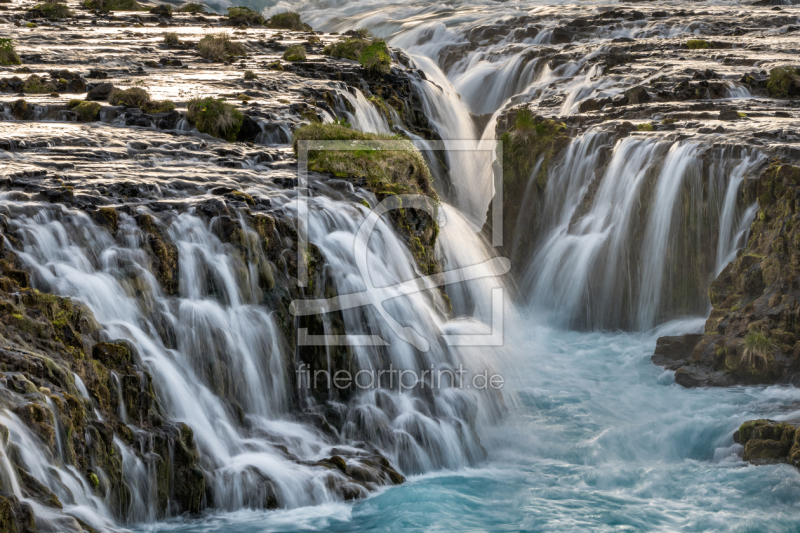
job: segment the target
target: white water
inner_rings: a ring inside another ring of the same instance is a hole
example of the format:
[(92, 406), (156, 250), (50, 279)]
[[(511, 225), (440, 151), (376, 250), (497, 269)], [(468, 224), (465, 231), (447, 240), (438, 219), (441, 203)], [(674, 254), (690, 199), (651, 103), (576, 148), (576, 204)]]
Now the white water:
[[(488, 349), (455, 350), (438, 341), (438, 330), (457, 331), (476, 324), (446, 320), (440, 295), (433, 291), (394, 298), (385, 305), (398, 320), (437, 340), (421, 355), (399, 340), (373, 310), (359, 308), (343, 313), (348, 333), (373, 333), (392, 341), (385, 352), (366, 345), (353, 349), (359, 369), (451, 367), (465, 361), (470, 369), (500, 368), (512, 383), (505, 399), (513, 414), (500, 423), (501, 400), (459, 390), (439, 391), (429, 403), (392, 391), (363, 393), (349, 405), (343, 438), (346, 443), (369, 439), (406, 473), (449, 471), (415, 477), (408, 486), (387, 491), (352, 509), (336, 503), (325, 477), (332, 475), (287, 459), (274, 445), (285, 444), (298, 459), (310, 462), (330, 454), (333, 443), (314, 429), (289, 419), (291, 397), (282, 377), (293, 372), (283, 366), (275, 322), (260, 302), (253, 264), (244, 264), (199, 218), (185, 214), (163, 222), (181, 256), (180, 296), (163, 295), (139, 246), (142, 238), (132, 221), (122, 216), (122, 234), (113, 239), (79, 213), (54, 212), (8, 199), (20, 229), (27, 233), (25, 258), (37, 273), (36, 283), (89, 304), (110, 338), (130, 339), (151, 374), (168, 417), (191, 425), (214, 491), (211, 506), (234, 512), (198, 525), (178, 522), (163, 529), (241, 531), (300, 529), (398, 528), (568, 530), (601, 529), (722, 530), (742, 512), (746, 528), (791, 527), (799, 476), (787, 467), (743, 468), (729, 437), (739, 422), (755, 416), (774, 415), (799, 399), (791, 388), (685, 392), (648, 361), (655, 339), (649, 334), (574, 333), (563, 327), (649, 329), (675, 316), (706, 313), (705, 286), (742, 244), (755, 209), (735, 202), (743, 180), (761, 162), (758, 153), (734, 158), (715, 153), (708, 176), (699, 171), (704, 141), (674, 142), (652, 135), (620, 140), (592, 201), (581, 206), (595, 173), (597, 149), (609, 140), (596, 130), (573, 142), (563, 162), (549, 173), (550, 184), (541, 203), (540, 243), (523, 284), (534, 313), (507, 325), (507, 342), (520, 353), (494, 362)], [(482, 133), (469, 114), (493, 114), (515, 101), (540, 101), (566, 91), (559, 113), (574, 113), (581, 99), (620, 91), (594, 79), (589, 57), (555, 67), (535, 64), (513, 47), (474, 51), (444, 72), (436, 62), (446, 45), (461, 42), (463, 31), (486, 14), (481, 11), (423, 4), (365, 2), (340, 5), (348, 17), (313, 25), (329, 29), (369, 26), (406, 49), (429, 78), (416, 83), (432, 125), (447, 140), (492, 138), (493, 119)], [(481, 263), (488, 255), (472, 232), (481, 223), (492, 191), (489, 155), (449, 153), (444, 197), (449, 201), (439, 245), (444, 263), (451, 268)], [(340, 294), (365, 290), (352, 250), (366, 210), (358, 204), (314, 196), (309, 234), (328, 260), (330, 278)], [(688, 302), (664, 298), (680, 274), (667, 259), (688, 249), (678, 223), (684, 209), (694, 218), (706, 206), (712, 215), (700, 225), (712, 234), (712, 255)], [(371, 285), (381, 288), (417, 277), (406, 247), (383, 225), (369, 244)], [(152, 481), (146, 465), (118, 440), (133, 498), (132, 521), (152, 521)], [(483, 280), (447, 288), (456, 315), (488, 319), (488, 293), (498, 282)], [(237, 511), (254, 504), (261, 488), (251, 474), (253, 468), (274, 480), (281, 505), (291, 510), (265, 514)], [(357, 111), (348, 118), (359, 129), (389, 132), (392, 125), (361, 95), (343, 95)], [(642, 28), (631, 25), (602, 38), (657, 32), (671, 36), (684, 32), (679, 28)], [(89, 523), (104, 524), (103, 506), (76, 505), (67, 511), (86, 508)], [(488, 467), (469, 425), (474, 419), (491, 456)], [(139, 273), (146, 290), (134, 298), (125, 271)], [(244, 409), (249, 427), (241, 427), (228, 405), (233, 400)], [(679, 334), (697, 329), (701, 319), (657, 332)], [(43, 453), (28, 459), (34, 467), (57, 461)], [(525, 45), (549, 45), (547, 28)], [(514, 5), (492, 7), (498, 16), (518, 12)], [(276, 205), (292, 210), (289, 197), (276, 199)], [(696, 195), (706, 179), (710, 197)], [(748, 96), (732, 87), (731, 98)], [(257, 265), (265, 261), (252, 249)], [(360, 192), (373, 206), (377, 199)], [(633, 217), (640, 205), (651, 207)]]

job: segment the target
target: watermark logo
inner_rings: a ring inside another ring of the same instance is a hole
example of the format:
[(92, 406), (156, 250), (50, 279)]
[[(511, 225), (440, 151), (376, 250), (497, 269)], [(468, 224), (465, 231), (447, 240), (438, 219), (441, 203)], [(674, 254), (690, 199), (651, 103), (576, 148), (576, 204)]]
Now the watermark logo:
[[(426, 212), (432, 219), (437, 220), (438, 206), (428, 195), (390, 195), (370, 211), (358, 230), (353, 251), (357, 268), (366, 287), (364, 291), (321, 299), (294, 300), (289, 307), (290, 313), (296, 316), (307, 316), (371, 305), (399, 339), (424, 352), (430, 349), (430, 341), (414, 328), (400, 324), (383, 305), (386, 300), (448, 285), (486, 277), (498, 277), (510, 272), (510, 262), (507, 258), (495, 257), (476, 265), (447, 270), (432, 276), (424, 276), (388, 287), (374, 287), (368, 269), (369, 239), (384, 214), (396, 209), (414, 208)], [(405, 141), (298, 141), (298, 286), (309, 286), (306, 259), (308, 248), (309, 210), (308, 205), (308, 151), (404, 150), (447, 151), (452, 154), (462, 151), (494, 151), (502, 161), (502, 145), (500, 141), (428, 141), (416, 143)], [(491, 296), (491, 332), (487, 334), (448, 334), (440, 331), (441, 338), (450, 346), (498, 346), (503, 344), (503, 324), (504, 288), (493, 288)], [(379, 335), (311, 335), (306, 328), (298, 328), (298, 344), (302, 346), (366, 345), (385, 346), (388, 342)], [(502, 171), (498, 166), (495, 170), (495, 192), (491, 207), (493, 221), (502, 221)], [(502, 222), (492, 224), (492, 246), (502, 246)], [(359, 382), (351, 376), (347, 384)]]

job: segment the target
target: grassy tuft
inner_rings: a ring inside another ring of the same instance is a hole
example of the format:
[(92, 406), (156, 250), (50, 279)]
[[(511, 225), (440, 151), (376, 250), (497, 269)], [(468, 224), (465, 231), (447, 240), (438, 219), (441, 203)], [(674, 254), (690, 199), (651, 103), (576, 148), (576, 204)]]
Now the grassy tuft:
[(185, 13), (204, 13), (206, 9), (204, 5), (199, 3), (192, 2), (183, 5), (177, 9), (178, 12)]
[(54, 91), (55, 87), (52, 83), (48, 82), (38, 75), (32, 75), (28, 77), (23, 85), (22, 90), (24, 93), (35, 94), (48, 94)]
[(219, 62), (225, 61), (232, 57), (241, 56), (245, 56), (245, 51), (241, 44), (232, 40), (229, 34), (225, 33), (219, 33), (217, 34), (210, 34), (203, 37), (199, 42), (197, 46), (198, 52), (203, 58)]
[(285, 70), (283, 66), (280, 62), (281, 61), (276, 61), (267, 65), (268, 70), (277, 71), (283, 71)]
[(693, 50), (698, 49), (707, 49), (711, 47), (708, 42), (704, 40), (700, 39), (695, 39), (693, 40), (688, 40), (686, 44), (688, 48)]
[(368, 40), (356, 38), (350, 38), (327, 45), (323, 50), (323, 54), (358, 61), (363, 51), (369, 44)]
[(647, 132), (654, 131), (654, 129), (655, 129), (652, 123), (643, 123), (637, 125), (637, 131), (649, 131)]
[(115, 106), (122, 105), (130, 107), (137, 107), (141, 108), (150, 102), (150, 95), (146, 90), (138, 87), (134, 87), (125, 90), (115, 89), (109, 94), (108, 100), (110, 104)]
[(380, 141), (388, 140), (406, 142), (408, 150), (391, 151), (387, 150), (380, 150), (366, 142), (363, 149), (342, 151), (338, 150), (309, 150), (308, 168), (313, 171), (330, 173), (341, 178), (359, 179), (363, 178), (367, 180), (370, 188), (377, 194), (423, 194), (436, 198), (436, 194), (431, 185), (431, 177), (427, 166), (418, 150), (408, 141), (399, 136), (386, 135), (361, 132), (339, 124), (330, 124), (315, 123), (297, 128), (294, 133), (293, 148), (297, 152), (299, 140)]
[(102, 11), (141, 11), (149, 9), (144, 7), (135, 0), (84, 0), (82, 6), (91, 9), (96, 9)]
[(198, 131), (232, 142), (236, 140), (244, 119), (243, 115), (232, 105), (227, 103), (223, 100), (209, 97), (195, 99), (188, 101), (188, 109), (187, 118), (190, 123), (194, 124)]
[(378, 74), (389, 74), (391, 71), (391, 57), (387, 46), (385, 42), (381, 40), (377, 40), (365, 48), (359, 57), (359, 61), (368, 72)]
[(283, 55), (283, 59), (287, 61), (302, 61), (306, 60), (306, 56), (305, 49), (302, 45), (293, 45), (286, 49)]
[(70, 17), (74, 14), (68, 7), (66, 4), (54, 2), (44, 2), (46, 3), (39, 4), (30, 9), (29, 12), (45, 18), (54, 19), (62, 19)]
[(745, 336), (744, 343), (744, 351), (740, 362), (747, 367), (753, 369), (760, 368), (766, 368), (769, 364), (770, 359), (775, 345), (767, 335), (761, 332), (750, 332)]
[(170, 100), (158, 101), (152, 100), (148, 92), (140, 87), (134, 87), (125, 90), (115, 89), (109, 95), (108, 101), (112, 105), (124, 105), (130, 107), (137, 107), (148, 113), (166, 113), (175, 109), (175, 104)]
[(168, 45), (177, 45), (181, 44), (181, 42), (178, 33), (174, 32), (168, 32), (163, 35), (163, 42)]
[(800, 87), (800, 68), (788, 66), (772, 68), (767, 85), (768, 90), (774, 97), (789, 96), (790, 88), (795, 87)]
[(0, 65), (4, 66), (11, 65), (18, 65), (22, 63), (15, 49), (13, 40), (9, 38), (0, 38)]
[(298, 13), (294, 12), (285, 12), (274, 15), (266, 22), (266, 26), (271, 29), (280, 29), (296, 31), (313, 31), (310, 25), (303, 23)]
[(76, 112), (78, 116), (78, 120), (81, 122), (91, 122), (99, 120), (101, 105), (96, 102), (80, 101), (77, 105), (71, 106), (72, 110)]
[(323, 49), (323, 54), (338, 57), (359, 61), (365, 68), (369, 72), (373, 73), (388, 74), (391, 70), (391, 57), (387, 46), (385, 42), (381, 40), (372, 40), (361, 38), (348, 38), (338, 42), (330, 44)]
[(245, 70), (244, 73), (244, 79), (247, 80), (253, 80), (258, 79), (258, 76), (251, 70)]
[(262, 15), (248, 7), (243, 6), (227, 7), (227, 17), (236, 23), (246, 23), (260, 25), (264, 25), (266, 21)]

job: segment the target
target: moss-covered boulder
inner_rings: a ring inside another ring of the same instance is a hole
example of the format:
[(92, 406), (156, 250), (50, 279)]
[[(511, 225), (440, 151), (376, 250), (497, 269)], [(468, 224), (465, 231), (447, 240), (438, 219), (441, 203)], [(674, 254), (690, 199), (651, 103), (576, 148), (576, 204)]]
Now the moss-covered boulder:
[(800, 434), (796, 425), (763, 419), (744, 422), (734, 436), (734, 440), (744, 446), (744, 460), (759, 464), (767, 463), (786, 462), (800, 468)]
[(189, 100), (187, 117), (188, 121), (196, 127), (199, 132), (232, 142), (236, 141), (245, 117), (232, 105), (227, 103), (222, 99), (208, 97)]
[(295, 12), (288, 11), (288, 12), (279, 13), (273, 16), (266, 22), (266, 26), (271, 29), (279, 29), (297, 31), (305, 31), (309, 32), (313, 30), (311, 26), (303, 22), (299, 14)]

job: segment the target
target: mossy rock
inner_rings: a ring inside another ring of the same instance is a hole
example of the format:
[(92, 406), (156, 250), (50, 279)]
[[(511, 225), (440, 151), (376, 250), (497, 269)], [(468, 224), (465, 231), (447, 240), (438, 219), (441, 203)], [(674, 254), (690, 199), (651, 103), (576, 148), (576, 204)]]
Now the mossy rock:
[(48, 3), (39, 4), (28, 10), (32, 16), (58, 20), (68, 18), (74, 15), (74, 14), (65, 3), (47, 2)]
[(93, 359), (100, 361), (104, 366), (112, 368), (118, 368), (130, 365), (132, 361), (130, 352), (127, 346), (123, 344), (101, 342), (94, 345), (92, 352)]
[(292, 62), (301, 61), (305, 61), (306, 57), (305, 48), (301, 45), (295, 45), (288, 47), (282, 56), (284, 60)]
[(305, 23), (303, 23), (298, 13), (289, 11), (290, 12), (279, 13), (273, 16), (266, 22), (266, 26), (271, 29), (279, 29), (297, 31), (304, 31), (308, 32), (313, 31), (312, 27)]
[(144, 7), (135, 0), (83, 0), (82, 6), (89, 9), (95, 9), (101, 11), (143, 11), (149, 9)]
[(236, 141), (244, 120), (243, 115), (232, 105), (227, 103), (222, 99), (216, 99), (212, 97), (194, 99), (189, 101), (187, 117), (188, 121), (196, 127), (198, 131), (232, 142)]
[(227, 7), (227, 17), (229, 18), (230, 22), (236, 25), (244, 24), (257, 25), (264, 25), (266, 21), (262, 15), (248, 7), (243, 6)]
[(775, 97), (785, 97), (800, 96), (800, 68), (794, 66), (774, 67), (770, 72), (769, 79), (767, 83), (767, 88), (770, 94)]
[(22, 63), (15, 49), (13, 40), (9, 38), (0, 38), (0, 66), (18, 65)]
[(686, 47), (692, 50), (703, 49), (707, 49), (711, 47), (708, 41), (700, 39), (693, 39), (686, 42)]
[[(384, 195), (399, 194), (423, 194), (439, 200), (431, 184), (431, 175), (422, 156), (412, 143), (398, 136), (360, 132), (342, 125), (330, 124), (312, 124), (295, 129), (293, 145), (296, 154), (300, 140), (362, 141), (363, 149), (353, 150), (309, 150), (309, 170), (330, 173), (338, 177), (350, 179), (364, 179), (373, 192)], [(393, 141), (405, 148), (401, 150), (382, 150), (380, 141)]]
[(210, 34), (205, 36), (198, 42), (197, 49), (200, 56), (211, 61), (221, 62), (226, 61), (232, 58), (245, 55), (245, 49), (241, 44), (235, 41), (226, 33)]
[(37, 530), (33, 510), (30, 504), (26, 502), (20, 502), (17, 497), (12, 494), (5, 492), (0, 492), (0, 531), (7, 533), (35, 533)]
[(99, 120), (100, 116), (101, 105), (96, 102), (91, 102), (83, 101), (71, 108), (77, 115), (79, 122), (93, 122)]

